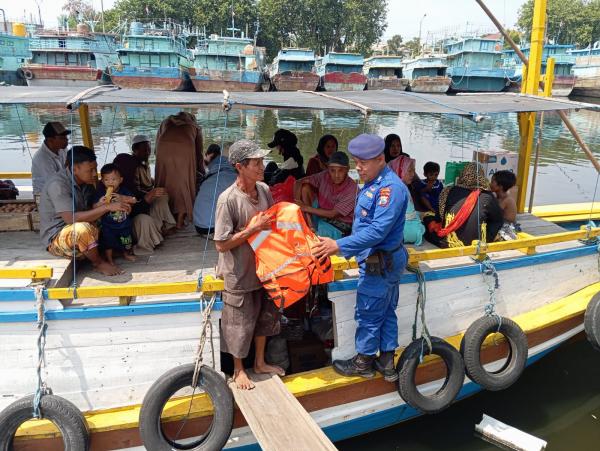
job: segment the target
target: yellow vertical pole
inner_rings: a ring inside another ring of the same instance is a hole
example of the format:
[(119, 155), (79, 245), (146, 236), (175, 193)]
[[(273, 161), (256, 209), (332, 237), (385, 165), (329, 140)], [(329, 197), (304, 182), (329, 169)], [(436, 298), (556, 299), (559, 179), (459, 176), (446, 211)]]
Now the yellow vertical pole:
[(552, 97), (552, 87), (554, 79), (555, 59), (551, 57), (547, 59), (546, 67), (546, 71), (544, 77), (544, 89), (543, 93), (544, 97)]
[(94, 149), (93, 141), (92, 136), (89, 117), (89, 113), (88, 104), (80, 103), (78, 108), (80, 120), (80, 126), (82, 134), (83, 144), (90, 149)]
[[(531, 43), (528, 69), (524, 74), (522, 84), (522, 92), (526, 94), (535, 95), (539, 95), (539, 85), (542, 59), (543, 55), (544, 34), (546, 17), (546, 12), (547, 0), (535, 0), (533, 18), (531, 37)], [(517, 179), (518, 192), (517, 197), (517, 206), (518, 212), (524, 212), (529, 175), (529, 171), (533, 146), (536, 116), (536, 113), (519, 113), (519, 118), (520, 140)]]

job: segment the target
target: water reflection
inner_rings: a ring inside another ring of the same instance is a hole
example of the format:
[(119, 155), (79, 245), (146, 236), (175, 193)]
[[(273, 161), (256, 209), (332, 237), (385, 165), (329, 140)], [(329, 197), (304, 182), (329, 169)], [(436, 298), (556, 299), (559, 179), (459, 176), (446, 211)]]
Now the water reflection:
[[(446, 115), (395, 113), (378, 113), (365, 117), (358, 112), (284, 109), (277, 110), (234, 108), (227, 117), (217, 108), (183, 108), (195, 114), (203, 130), (206, 145), (213, 142), (226, 143), (242, 138), (256, 140), (266, 147), (277, 128), (288, 128), (298, 135), (300, 148), (306, 159), (314, 154), (320, 137), (328, 132), (338, 138), (341, 149), (347, 149), (348, 141), (358, 134), (365, 132), (381, 134), (396, 133), (402, 137), (404, 150), (417, 159), (417, 172), (421, 172), (425, 161), (438, 161), (444, 167), (446, 160), (471, 160), (474, 150), (499, 149), (518, 151), (518, 129), (516, 114), (496, 114), (477, 124), (462, 117)], [(556, 113), (545, 113), (536, 204), (583, 201), (592, 199), (597, 174)], [(60, 120), (74, 130), (70, 143), (81, 143), (78, 114), (67, 110), (61, 106), (8, 106), (0, 106), (0, 153), (3, 171), (26, 171), (30, 169), (30, 156), (42, 141), (41, 130), (44, 123), (51, 120)], [(128, 151), (132, 137), (139, 132), (154, 136), (161, 121), (168, 115), (177, 113), (180, 109), (171, 107), (94, 106), (90, 108), (90, 118), (95, 147), (101, 164), (112, 159), (116, 154)], [(584, 110), (569, 112), (570, 118), (596, 155), (600, 155), (600, 137), (596, 132), (600, 123), (600, 113)], [(280, 156), (272, 155), (278, 161)]]

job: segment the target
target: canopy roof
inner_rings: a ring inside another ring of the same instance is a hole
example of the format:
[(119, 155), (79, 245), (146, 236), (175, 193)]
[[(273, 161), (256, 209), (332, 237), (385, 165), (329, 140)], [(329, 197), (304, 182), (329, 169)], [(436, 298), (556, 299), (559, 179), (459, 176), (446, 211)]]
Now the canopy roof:
[[(476, 117), (490, 114), (578, 109), (582, 108), (596, 110), (600, 110), (600, 105), (575, 102), (564, 99), (539, 97), (508, 93), (443, 95), (435, 94), (423, 94), (391, 90), (376, 90), (355, 92), (332, 92), (322, 93), (302, 91), (294, 92), (232, 92), (229, 99), (236, 105), (266, 108), (299, 108), (323, 110), (356, 110), (366, 112), (394, 112), (458, 114)], [(79, 102), (91, 105), (154, 105), (219, 106), (223, 104), (223, 93), (209, 93), (162, 91), (138, 89), (121, 89), (111, 86), (104, 86), (90, 89), (82, 92), (80, 88), (30, 87), (0, 87), (0, 104), (60, 104), (65, 105)]]

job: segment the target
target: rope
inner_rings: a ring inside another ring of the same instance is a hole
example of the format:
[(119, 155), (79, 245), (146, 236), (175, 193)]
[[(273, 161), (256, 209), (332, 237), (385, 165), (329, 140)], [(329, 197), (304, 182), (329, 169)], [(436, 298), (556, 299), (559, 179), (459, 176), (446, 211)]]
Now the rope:
[(485, 280), (488, 287), (489, 299), (488, 303), (484, 307), (484, 311), (487, 316), (492, 316), (496, 318), (498, 322), (498, 332), (502, 323), (501, 315), (500, 317), (495, 310), (496, 306), (496, 290), (500, 288), (499, 280), (499, 276), (495, 267), (488, 255), (481, 261), (481, 271), (484, 276), (490, 276)]
[[(196, 387), (198, 382), (199, 375), (203, 362), (203, 353), (207, 337), (211, 338), (210, 342), (213, 355), (213, 369), (214, 367), (214, 349), (212, 341), (212, 323), (209, 321), (217, 296), (215, 292), (207, 303), (206, 306), (202, 311), (202, 330), (196, 355), (194, 372), (192, 380), (192, 387)], [(204, 301), (201, 300), (201, 306)]]
[[(75, 182), (73, 170), (74, 168), (74, 153), (71, 148), (71, 159), (70, 163), (71, 183), (72, 207), (72, 227), (71, 234), (73, 245), (72, 257), (73, 273), (71, 287), (73, 291), (73, 299), (77, 299), (77, 263), (76, 252), (77, 248), (76, 237), (76, 232), (75, 225), (76, 227), (75, 214), (76, 210), (75, 201)], [(73, 131), (73, 125), (74, 111), (75, 110), (71, 109), (70, 120), (70, 127)]]
[(18, 104), (15, 104), (15, 110), (17, 114), (18, 119), (21, 130), (21, 140), (23, 144), (23, 141), (25, 145), (23, 147), (27, 149), (29, 155), (31, 160), (32, 160), (32, 154), (27, 140), (25, 137), (25, 132), (21, 118), (19, 112)]
[[(113, 115), (111, 123), (111, 127), (109, 136), (107, 144), (105, 150), (104, 163), (102, 164), (106, 164), (107, 159), (113, 137), (115, 120), (118, 106), (114, 104), (113, 109)], [(116, 151), (115, 149), (115, 153), (116, 155)]]
[(417, 323), (419, 320), (419, 313), (420, 311), (421, 334), (420, 338), (422, 338), (420, 358), (420, 362), (422, 362), (424, 354), (424, 346), (426, 342), (431, 352), (432, 346), (431, 338), (426, 323), (425, 305), (426, 303), (426, 282), (424, 274), (418, 266), (414, 267), (407, 267), (408, 270), (415, 273), (417, 278), (418, 286), (417, 298), (414, 322), (412, 328), (412, 339), (413, 341), (417, 340)]
[(38, 356), (37, 371), (37, 386), (33, 401), (33, 417), (37, 419), (41, 419), (40, 405), (42, 397), (50, 392), (45, 382), (42, 377), (42, 368), (45, 367), (45, 352), (47, 325), (45, 315), (45, 308), (43, 292), (43, 286), (38, 284), (35, 288), (37, 315), (37, 327), (39, 332), (37, 342)]

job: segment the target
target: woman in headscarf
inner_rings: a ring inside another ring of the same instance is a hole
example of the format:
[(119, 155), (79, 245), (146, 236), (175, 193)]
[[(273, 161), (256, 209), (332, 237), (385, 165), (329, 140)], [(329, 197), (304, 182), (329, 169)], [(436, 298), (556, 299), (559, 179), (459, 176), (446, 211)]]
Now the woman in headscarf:
[[(422, 240), (425, 229), (418, 213), (415, 209), (414, 203), (412, 199), (412, 195), (409, 195), (405, 217), (404, 236), (404, 243), (412, 243), (418, 246), (422, 244)], [(415, 170), (416, 160), (402, 154), (387, 164), (400, 178), (409, 189), (415, 176)]]
[(176, 226), (179, 230), (184, 227), (186, 218), (191, 219), (193, 214), (193, 208), (196, 191), (196, 183), (197, 173), (204, 173), (202, 138), (202, 132), (193, 114), (182, 111), (176, 115), (171, 115), (162, 122), (157, 134), (156, 145), (156, 185), (165, 188), (169, 196), (169, 203), (172, 211), (176, 217)]
[(327, 134), (321, 137), (317, 147), (317, 154), (310, 158), (307, 165), (306, 176), (310, 176), (317, 173), (327, 170), (327, 165), (332, 154), (338, 150), (338, 142), (335, 136)]
[(403, 155), (404, 156), (409, 157), (409, 155), (403, 152), (402, 144), (400, 137), (396, 134), (388, 134), (385, 138), (385, 142), (384, 153), (387, 164), (388, 163), (398, 157)]
[(445, 187), (439, 197), (439, 218), (428, 218), (424, 221), (427, 229), (425, 236), (427, 240), (440, 247), (458, 247), (469, 245), (475, 240), (480, 240), (484, 242), (493, 242), (503, 223), (503, 214), (498, 201), (490, 191), (490, 186), (480, 165), (475, 162), (471, 162), (466, 165), (454, 186)]

